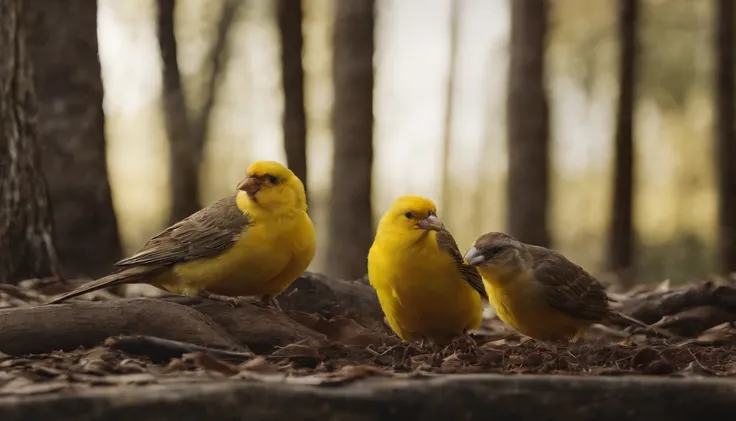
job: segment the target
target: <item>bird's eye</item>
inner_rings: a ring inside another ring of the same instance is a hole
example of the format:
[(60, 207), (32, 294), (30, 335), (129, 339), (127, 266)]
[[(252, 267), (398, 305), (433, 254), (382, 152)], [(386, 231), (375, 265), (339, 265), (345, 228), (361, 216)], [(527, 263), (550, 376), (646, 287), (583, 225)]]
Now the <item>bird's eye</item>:
[(271, 184), (277, 184), (278, 182), (278, 178), (276, 176), (270, 175), (272, 176), (268, 176), (268, 179)]
[(412, 212), (407, 212), (403, 215), (408, 219), (412, 219), (413, 217), (413, 216)]
[(492, 258), (496, 256), (501, 253), (504, 249), (503, 247), (499, 246), (496, 246), (489, 248), (486, 253), (487, 258)]

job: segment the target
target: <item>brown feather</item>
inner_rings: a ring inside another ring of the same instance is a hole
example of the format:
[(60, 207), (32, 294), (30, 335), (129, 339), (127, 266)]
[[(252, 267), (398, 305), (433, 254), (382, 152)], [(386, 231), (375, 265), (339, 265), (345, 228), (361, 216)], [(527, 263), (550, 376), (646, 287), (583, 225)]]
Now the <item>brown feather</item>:
[(72, 291), (63, 294), (43, 304), (44, 305), (55, 304), (101, 289), (124, 284), (141, 282), (151, 277), (156, 275), (155, 271), (145, 267), (134, 267), (117, 273), (112, 274), (85, 284)]
[(483, 284), (482, 278), (475, 267), (465, 264), (456, 242), (450, 233), (445, 228), (437, 231), (436, 237), (439, 248), (450, 255), (456, 264), (463, 280), (479, 293), (481, 297), (487, 299), (488, 297)]
[(557, 252), (541, 247), (527, 245), (527, 249), (534, 260), (534, 277), (545, 286), (544, 290), (548, 305), (572, 317), (597, 322), (604, 320), (612, 313), (609, 303), (609, 298), (603, 286), (592, 276), (579, 266), (573, 263)]
[(232, 247), (251, 223), (250, 218), (239, 209), (235, 200), (235, 195), (217, 201), (173, 225), (152, 238), (134, 255), (115, 264), (116, 269), (121, 270), (126, 268), (140, 266), (168, 266), (197, 259), (217, 256)]
[(176, 264), (189, 261), (216, 256), (230, 249), (251, 223), (250, 218), (239, 209), (234, 195), (217, 201), (173, 225), (152, 238), (134, 255), (115, 263), (115, 273), (84, 285), (70, 292), (64, 294), (46, 303), (53, 304), (100, 289), (117, 285), (132, 283), (147, 282)]

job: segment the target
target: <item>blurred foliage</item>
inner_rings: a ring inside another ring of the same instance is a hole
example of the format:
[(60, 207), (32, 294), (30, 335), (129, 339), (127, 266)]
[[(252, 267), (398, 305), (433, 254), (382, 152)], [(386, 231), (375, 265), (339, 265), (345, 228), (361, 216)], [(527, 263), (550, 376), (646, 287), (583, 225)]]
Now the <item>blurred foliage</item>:
[[(685, 0), (641, 0), (641, 20), (639, 30), (639, 97), (654, 99), (658, 106), (666, 109), (684, 107), (691, 92), (708, 87), (713, 63), (710, 57), (712, 2)], [(554, 44), (555, 65), (578, 81), (587, 93), (592, 91), (597, 78), (610, 77), (610, 69), (617, 69), (618, 64), (617, 21), (617, 0), (602, 0), (594, 2), (583, 0), (555, 0), (553, 10)]]
[[(708, 273), (713, 267), (715, 196), (712, 170), (711, 39), (712, 2), (687, 0), (642, 0), (639, 92), (636, 131), (636, 180), (637, 272), (641, 281), (682, 280)], [(617, 66), (616, 0), (552, 0), (552, 22), (548, 53), (553, 135), (553, 197), (550, 217), (555, 247), (595, 273), (602, 265), (610, 203), (612, 138)], [(438, 167), (446, 65), (446, 0), (382, 0), (378, 3), (376, 101), (376, 153), (374, 211), (378, 217), (397, 195), (411, 192), (439, 198)], [(111, 181), (121, 229), (128, 251), (132, 251), (163, 226), (167, 210), (167, 153), (159, 107), (160, 75), (155, 39), (153, 0), (100, 0), (100, 32), (108, 134)], [(508, 0), (465, 0), (459, 53), (458, 102), (452, 166), (454, 208), (445, 221), (463, 249), (482, 231), (503, 230), (506, 159), (504, 112), (507, 60)], [(284, 160), (279, 121), (282, 105), (275, 23), (271, 0), (246, 0), (249, 4), (232, 31), (233, 56), (223, 88), (222, 102), (217, 104), (201, 182), (205, 202), (230, 193), (250, 160), (266, 158)], [(305, 0), (305, 58), (310, 184), (320, 247), (311, 269), (319, 270), (323, 259), (332, 150), (330, 129), (332, 0)], [(180, 59), (188, 96), (197, 104), (209, 65), (202, 60), (212, 38), (221, 1), (183, 0), (177, 13)]]

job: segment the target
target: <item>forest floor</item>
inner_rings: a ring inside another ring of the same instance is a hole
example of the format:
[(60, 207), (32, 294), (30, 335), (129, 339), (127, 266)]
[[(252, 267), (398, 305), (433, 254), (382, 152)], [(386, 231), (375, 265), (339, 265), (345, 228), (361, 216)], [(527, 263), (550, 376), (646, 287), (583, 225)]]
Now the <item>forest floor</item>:
[[(309, 274), (282, 301), (283, 313), (247, 304), (235, 309), (226, 304), (172, 297), (122, 300), (103, 293), (101, 301), (79, 300), (67, 305), (37, 307), (48, 295), (36, 286), (0, 286), (0, 396), (76, 393), (95, 388), (240, 380), (315, 385), (338, 385), (369, 377), (396, 378), (419, 378), (474, 373), (606, 376), (645, 375), (671, 377), (736, 377), (736, 286), (731, 282), (699, 281), (673, 289), (667, 282), (614, 295), (624, 312), (654, 325), (658, 331), (637, 329), (630, 332), (611, 327), (594, 327), (582, 342), (547, 344), (520, 337), (490, 313), (471, 341), (459, 341), (443, 348), (400, 344), (377, 316), (380, 312), (368, 286), (358, 281), (336, 281)], [(352, 300), (350, 305), (324, 304), (331, 300)], [(187, 318), (206, 324), (187, 326)], [(317, 294), (328, 299), (314, 300), (308, 294)], [(178, 307), (187, 308), (180, 315)]]

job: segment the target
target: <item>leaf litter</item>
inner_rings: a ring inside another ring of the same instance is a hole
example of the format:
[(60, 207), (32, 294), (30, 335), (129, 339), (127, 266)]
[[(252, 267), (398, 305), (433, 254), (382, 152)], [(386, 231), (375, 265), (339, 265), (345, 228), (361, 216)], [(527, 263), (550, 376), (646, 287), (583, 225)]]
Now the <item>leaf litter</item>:
[[(140, 335), (112, 337), (95, 348), (33, 355), (13, 356), (0, 353), (0, 396), (58, 393), (76, 393), (93, 388), (224, 381), (250, 381), (299, 384), (332, 387), (370, 377), (395, 378), (420, 378), (453, 374), (488, 373), (515, 375), (533, 374), (595, 376), (648, 375), (674, 377), (736, 377), (736, 290), (731, 281), (721, 282), (706, 281), (674, 289), (667, 283), (635, 289), (625, 294), (612, 294), (627, 313), (668, 331), (673, 336), (663, 338), (638, 328), (630, 332), (608, 327), (593, 327), (581, 343), (545, 343), (520, 336), (490, 313), (472, 337), (473, 341), (459, 340), (445, 347), (400, 343), (396, 337), (383, 331), (366, 328), (351, 319), (294, 312), (288, 315), (300, 323), (325, 335), (332, 345), (319, 349), (299, 342), (276, 348), (265, 354), (231, 351)], [(34, 305), (41, 300), (42, 294), (12, 286), (3, 286), (0, 290), (0, 308)]]

